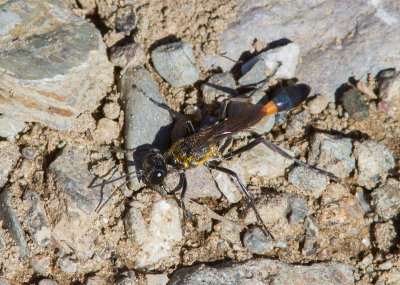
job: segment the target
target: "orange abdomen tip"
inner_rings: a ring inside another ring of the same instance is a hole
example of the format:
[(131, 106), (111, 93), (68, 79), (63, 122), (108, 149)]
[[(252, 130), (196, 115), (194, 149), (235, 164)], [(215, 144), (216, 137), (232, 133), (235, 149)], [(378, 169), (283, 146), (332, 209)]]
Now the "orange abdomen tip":
[(262, 109), (262, 111), (268, 115), (274, 114), (278, 112), (278, 107), (274, 101), (269, 101)]

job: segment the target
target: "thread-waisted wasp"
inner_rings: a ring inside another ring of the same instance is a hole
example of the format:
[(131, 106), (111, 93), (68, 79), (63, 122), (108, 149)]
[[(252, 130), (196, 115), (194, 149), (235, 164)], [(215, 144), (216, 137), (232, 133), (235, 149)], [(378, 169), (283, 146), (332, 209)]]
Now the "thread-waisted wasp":
[[(234, 98), (223, 100), (220, 117), (220, 122), (196, 132), (191, 122), (182, 115), (171, 109), (168, 105), (158, 102), (150, 97), (135, 85), (131, 88), (136, 88), (149, 100), (158, 106), (169, 111), (171, 115), (185, 121), (189, 130), (189, 135), (175, 142), (166, 152), (162, 152), (158, 149), (149, 147), (120, 150), (124, 152), (137, 151), (144, 152), (140, 167), (135, 171), (114, 179), (98, 184), (89, 186), (89, 188), (100, 187), (105, 185), (130, 176), (136, 175), (138, 179), (161, 193), (166, 194), (162, 187), (164, 181), (170, 171), (176, 171), (180, 173), (180, 181), (175, 190), (182, 189), (180, 200), (181, 206), (185, 215), (184, 199), (187, 186), (184, 170), (203, 164), (208, 167), (230, 175), (235, 178), (241, 189), (249, 200), (249, 204), (253, 210), (258, 221), (262, 226), (264, 234), (274, 240), (273, 236), (267, 228), (256, 207), (252, 196), (237, 174), (230, 169), (218, 165), (221, 161), (249, 150), (261, 143), (285, 157), (306, 168), (336, 180), (341, 180), (333, 174), (302, 162), (281, 149), (271, 142), (261, 137), (255, 139), (246, 145), (235, 150), (224, 153), (232, 140), (232, 136), (237, 133), (248, 130), (263, 118), (278, 112), (290, 110), (305, 101), (311, 90), (306, 84), (294, 84), (278, 94), (266, 104), (247, 104), (234, 116), (225, 120), (225, 113), (227, 105)], [(129, 182), (125, 182), (117, 188), (103, 204), (97, 209), (98, 213), (121, 186)]]

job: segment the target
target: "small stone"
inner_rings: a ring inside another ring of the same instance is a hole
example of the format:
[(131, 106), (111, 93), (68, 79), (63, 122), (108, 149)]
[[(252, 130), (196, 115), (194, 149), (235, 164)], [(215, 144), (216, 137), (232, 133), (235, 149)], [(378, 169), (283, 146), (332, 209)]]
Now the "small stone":
[(51, 240), (51, 229), (50, 224), (43, 206), (42, 202), (37, 194), (33, 190), (29, 190), (24, 193), (24, 201), (29, 204), (29, 208), (25, 215), (25, 223), (29, 226), (28, 231), (32, 234), (35, 241), (40, 247), (44, 247), (48, 246)]
[[(129, 69), (124, 72), (121, 81), (121, 93), (124, 101), (125, 123), (125, 148), (130, 149), (142, 146), (149, 146), (165, 151), (169, 141), (169, 136), (172, 125), (172, 120), (169, 112), (161, 108), (156, 105), (143, 95), (143, 92), (158, 102), (166, 104), (165, 100), (159, 92), (156, 84), (148, 71), (144, 67), (139, 67), (135, 69)], [(133, 152), (125, 153), (129, 172), (136, 172), (136, 164), (140, 166), (141, 160), (143, 157), (143, 152), (139, 153), (135, 152), (135, 159)], [(137, 177), (131, 176), (129, 185), (132, 190), (137, 190), (144, 186), (144, 183), (138, 181)], [(134, 89), (132, 86), (138, 86)]]
[(58, 259), (57, 263), (61, 270), (66, 273), (68, 274), (72, 274), (75, 273), (78, 268), (78, 263), (72, 260), (71, 257), (67, 256), (61, 257), (63, 258)]
[(373, 191), (371, 195), (372, 197), (372, 204), (375, 210), (375, 213), (379, 215), (379, 217), (385, 221), (387, 221), (397, 216), (399, 212), (400, 208), (400, 183), (395, 179), (391, 178), (383, 185)]
[(200, 165), (196, 167), (185, 171), (185, 175), (187, 180), (187, 190), (184, 198), (192, 199), (196, 199), (206, 197), (211, 197), (217, 199), (221, 197), (221, 193), (216, 186), (212, 176), (208, 168), (203, 165)]
[(311, 150), (308, 157), (308, 162), (310, 165), (314, 165), (318, 168), (328, 171), (341, 178), (347, 177), (355, 168), (355, 160), (352, 156), (353, 152), (353, 147), (352, 140), (348, 138), (343, 138), (322, 133), (316, 133), (313, 138), (311, 144)]
[(227, 262), (213, 266), (202, 264), (181, 269), (174, 273), (168, 284), (173, 285), (183, 284), (187, 285), (204, 284), (266, 284), (271, 283), (270, 280), (274, 280), (279, 284), (321, 284), (344, 285), (354, 284), (354, 267), (343, 263), (329, 261), (325, 262), (314, 263), (310, 265), (291, 265), (278, 260), (259, 258), (241, 262)]
[(3, 115), (0, 119), (0, 137), (6, 138), (10, 138), (10, 140), (14, 140), (13, 139), (19, 132), (23, 131), (26, 126), (24, 122), (23, 121), (12, 118), (7, 117)]
[(195, 63), (195, 58), (191, 46), (183, 42), (176, 42), (157, 47), (152, 53), (152, 61), (155, 68), (162, 78), (164, 79), (174, 87), (180, 87), (189, 85), (197, 81), (199, 77), (199, 73)]
[(212, 76), (207, 80), (207, 82), (202, 85), (202, 91), (204, 102), (205, 104), (213, 106), (216, 102), (221, 102), (225, 99), (237, 96), (236, 85), (235, 81), (233, 77), (228, 71), (224, 73), (219, 73)]
[(37, 150), (33, 147), (24, 147), (21, 152), (22, 156), (27, 159), (29, 160), (33, 160), (36, 156), (37, 154)]
[(371, 263), (372, 265), (373, 259), (373, 254), (369, 253), (371, 254), (369, 254), (365, 257), (364, 257), (362, 261), (357, 264), (359, 267), (364, 269), (370, 265)]
[(49, 256), (43, 256), (37, 255), (32, 258), (30, 263), (35, 271), (36, 272), (41, 275), (46, 275), (50, 269), (51, 261)]
[(389, 252), (391, 248), (392, 247), (396, 245), (395, 237), (397, 236), (396, 229), (393, 224), (393, 221), (387, 221), (389, 222), (381, 223), (377, 223), (375, 224), (373, 229), (373, 233), (377, 247), (383, 252)]
[(20, 156), (19, 149), (16, 145), (10, 142), (6, 141), (0, 141), (0, 188), (1, 188), (7, 183), (9, 174), (17, 162)]
[(302, 111), (301, 113), (295, 114), (291, 116), (290, 117), (286, 130), (285, 134), (285, 138), (291, 138), (296, 136), (301, 132), (304, 130), (304, 125), (305, 123), (308, 119), (309, 115), (307, 111)]
[(369, 114), (368, 107), (365, 103), (362, 97), (362, 93), (358, 90), (354, 88), (353, 88), (343, 93), (345, 94), (339, 99), (348, 115), (349, 114), (350, 118), (355, 119), (353, 120), (359, 121), (363, 120), (369, 117)]
[(273, 78), (280, 79), (291, 79), (295, 77), (296, 66), (297, 66), (300, 49), (298, 45), (294, 43), (290, 43), (283, 46), (268, 50), (260, 54), (244, 64), (243, 63), (242, 69), (242, 73), (246, 73), (253, 65), (261, 59), (270, 70), (275, 70), (278, 66), (279, 62), (281, 65), (275, 74)]
[(389, 170), (395, 166), (394, 157), (386, 147), (385, 145), (379, 144), (372, 140), (368, 140), (363, 142), (355, 142), (354, 147), (354, 155), (357, 160), (358, 172), (357, 183), (369, 189), (373, 188), (376, 184), (385, 180)]
[(0, 64), (0, 87), (2, 99), (0, 106), (0, 113), (17, 120), (38, 122), (56, 129), (70, 130), (75, 127), (76, 117), (86, 111), (92, 112), (98, 107), (98, 103), (114, 80), (113, 68), (107, 58), (106, 49), (100, 33), (94, 25), (75, 15), (71, 11), (62, 1), (28, 1), (19, 0), (3, 3), (0, 13), (0, 50), (7, 50), (2, 56)]
[(103, 118), (98, 121), (97, 128), (95, 131), (94, 136), (95, 134), (95, 139), (100, 142), (104, 142), (109, 143), (113, 140), (118, 138), (120, 132), (120, 128), (118, 122), (115, 121), (107, 118)]
[(50, 279), (43, 279), (39, 281), (38, 284), (39, 285), (55, 285), (59, 284), (55, 281)]
[(4, 228), (7, 229), (10, 235), (13, 239), (18, 247), (20, 251), (20, 259), (25, 260), (29, 258), (29, 248), (26, 241), (25, 234), (18, 219), (18, 217), (13, 208), (11, 204), (11, 195), (8, 189), (4, 188), (0, 190), (0, 219)]
[[(236, 226), (230, 223), (226, 223), (222, 222), (215, 228), (219, 229), (219, 234), (223, 239), (227, 241), (234, 246), (236, 245), (237, 246), (241, 244), (240, 239), (240, 235), (242, 228)], [(227, 213), (223, 217), (229, 220), (236, 222), (239, 220), (239, 216), (236, 207), (232, 207), (234, 208), (229, 209)]]
[(103, 112), (106, 118), (113, 120), (118, 118), (120, 114), (120, 107), (118, 103), (114, 102), (109, 102), (111, 103), (106, 103), (103, 108)]
[(325, 175), (317, 173), (309, 169), (305, 168), (301, 166), (296, 166), (290, 171), (288, 179), (290, 183), (303, 191), (305, 195), (309, 195), (316, 198), (320, 197), (321, 193), (326, 189), (328, 183), (328, 179)]
[(134, 206), (130, 208), (127, 215), (124, 220), (124, 224), (127, 232), (132, 242), (139, 247), (139, 251), (135, 256), (135, 260), (137, 268), (143, 268), (152, 269), (159, 263), (167, 264), (171, 258), (179, 256), (180, 248), (179, 243), (182, 239), (183, 235), (182, 236), (180, 210), (174, 201), (160, 200), (151, 206), (149, 216), (149, 224), (147, 224), (139, 207)]
[(135, 28), (136, 28), (135, 24), (135, 20), (134, 7), (128, 5), (123, 7), (119, 7), (115, 14), (115, 21), (114, 19), (115, 26), (115, 30), (118, 32), (124, 32), (126, 36), (127, 35), (130, 35)]
[(259, 83), (266, 79), (267, 75), (267, 67), (265, 61), (261, 59), (258, 59), (244, 75), (238, 80), (239, 84), (242, 86), (250, 85)]
[(367, 198), (365, 194), (361, 188), (359, 189), (357, 189), (356, 196), (356, 197), (360, 203), (363, 209), (365, 214), (372, 212), (372, 208), (370, 204), (367, 200)]
[(388, 106), (387, 114), (394, 116), (399, 113), (400, 107), (400, 72), (396, 71), (392, 69), (384, 70), (384, 71), (380, 72), (377, 78), (379, 85), (379, 99), (382, 101), (379, 103), (385, 102)]
[(376, 280), (375, 284), (378, 285), (397, 284), (400, 282), (400, 270), (398, 266), (394, 267), (392, 267), (389, 271), (385, 272), (382, 272), (379, 277), (378, 280)]
[(303, 199), (296, 195), (293, 195), (288, 198), (289, 205), (288, 206), (286, 216), (288, 220), (291, 225), (296, 223), (302, 220), (307, 216), (308, 212), (308, 208), (307, 201)]
[(309, 110), (312, 115), (316, 115), (321, 113), (324, 109), (325, 110), (328, 105), (329, 101), (328, 100), (325, 96), (321, 95), (319, 95), (314, 98), (308, 103)]
[(165, 274), (146, 274), (147, 285), (165, 285), (168, 283), (169, 279), (167, 275)]
[(137, 43), (132, 43), (126, 44), (122, 45), (117, 45), (113, 46), (110, 50), (110, 61), (115, 65), (125, 69), (133, 68), (142, 65), (144, 60), (144, 51), (141, 46)]
[(257, 254), (264, 254), (272, 250), (273, 248), (273, 242), (270, 236), (266, 237), (264, 233), (260, 228), (256, 227), (249, 227), (251, 228), (247, 229), (244, 235), (243, 239), (243, 243), (246, 248), (250, 251)]

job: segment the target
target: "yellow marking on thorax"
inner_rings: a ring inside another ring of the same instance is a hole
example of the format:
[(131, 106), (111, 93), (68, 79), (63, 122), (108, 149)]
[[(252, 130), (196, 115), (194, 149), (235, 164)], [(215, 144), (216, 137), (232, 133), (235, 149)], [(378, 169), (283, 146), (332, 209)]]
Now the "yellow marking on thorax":
[(185, 168), (191, 168), (204, 163), (210, 159), (213, 158), (218, 157), (222, 157), (222, 154), (218, 151), (218, 147), (216, 146), (210, 146), (209, 151), (199, 157), (195, 158), (194, 155), (188, 156), (184, 153), (182, 151), (178, 151), (180, 146), (181, 142), (178, 142), (173, 145), (169, 151), (169, 153), (173, 155), (177, 162), (183, 164)]

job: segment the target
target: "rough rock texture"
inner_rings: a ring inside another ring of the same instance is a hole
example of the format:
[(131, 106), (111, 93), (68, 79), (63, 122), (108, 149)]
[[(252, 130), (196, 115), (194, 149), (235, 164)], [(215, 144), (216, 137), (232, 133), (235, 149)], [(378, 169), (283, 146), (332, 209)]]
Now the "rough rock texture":
[[(4, 2), (0, 5), (0, 48), (1, 52), (0, 61), (0, 112), (10, 117), (26, 121), (33, 121), (42, 123), (56, 129), (73, 129), (75, 117), (84, 111), (88, 110), (93, 111), (97, 106), (98, 102), (105, 94), (106, 89), (113, 81), (113, 69), (107, 58), (104, 44), (98, 30), (91, 24), (72, 14), (61, 1), (20, 1), (16, 0)], [(99, 69), (102, 72), (92, 72)]]

